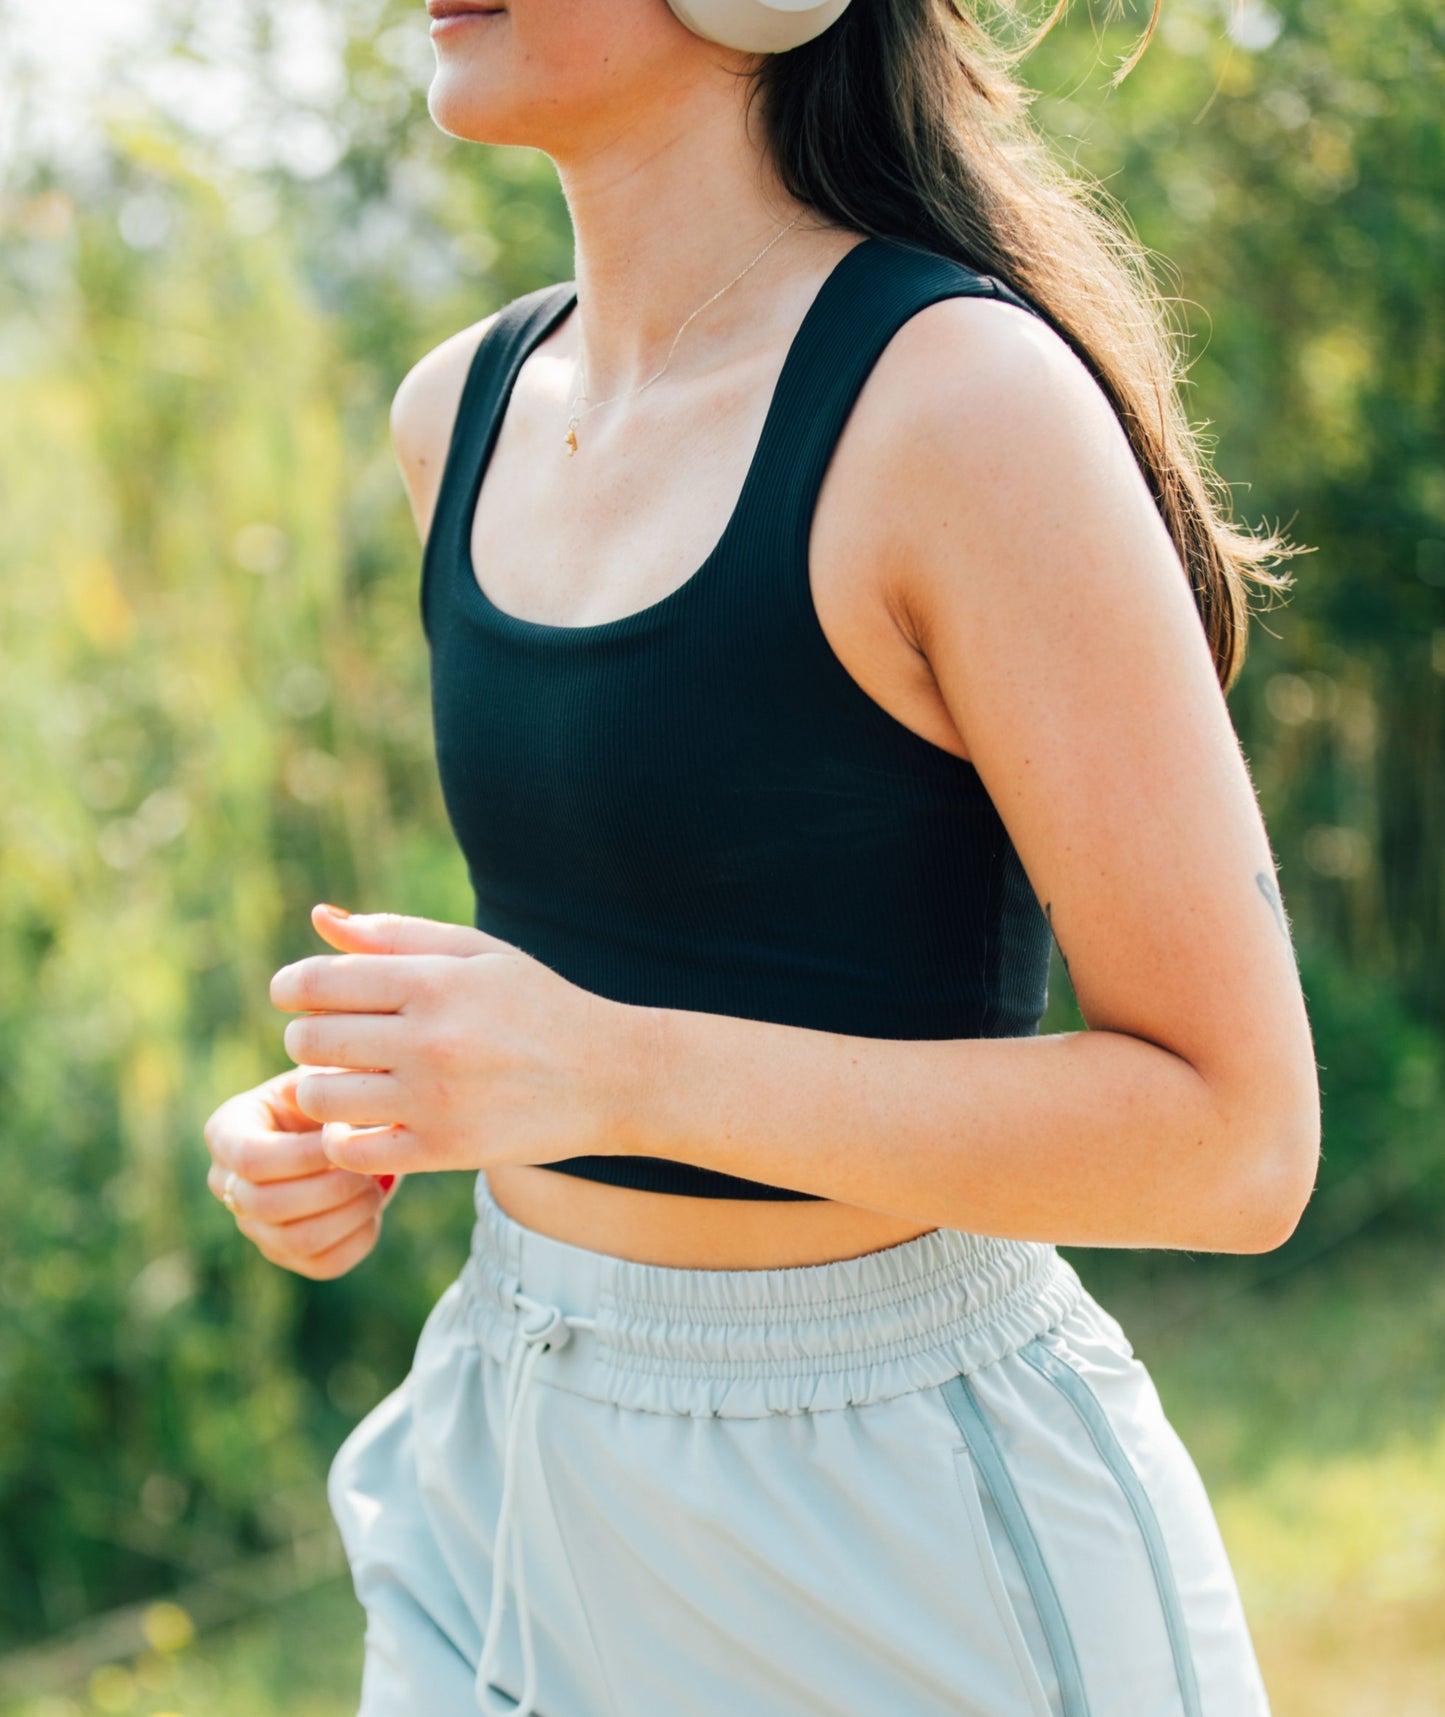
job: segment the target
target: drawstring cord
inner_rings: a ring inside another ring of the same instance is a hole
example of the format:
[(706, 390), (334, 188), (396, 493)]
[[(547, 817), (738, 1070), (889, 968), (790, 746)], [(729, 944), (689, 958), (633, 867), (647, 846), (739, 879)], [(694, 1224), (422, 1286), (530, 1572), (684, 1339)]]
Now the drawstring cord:
[[(506, 1416), (502, 1492), (494, 1543), (491, 1603), (477, 1677), (482, 1710), (489, 1717), (533, 1717), (536, 1692), (535, 1662), (527, 1602), (519, 1520), (513, 1523), (514, 1457), (526, 1392), (542, 1352), (566, 1346), (573, 1328), (596, 1329), (595, 1318), (565, 1314), (556, 1305), (545, 1305), (520, 1292), (513, 1293), (513, 1304), (527, 1313), (542, 1313), (541, 1322), (520, 1328), (521, 1339), (509, 1358), (506, 1382)], [(489, 1674), (500, 1644), (509, 1546), (512, 1551), (512, 1579), (515, 1584), (525, 1681), (518, 1705), (500, 1711), (492, 1704)]]

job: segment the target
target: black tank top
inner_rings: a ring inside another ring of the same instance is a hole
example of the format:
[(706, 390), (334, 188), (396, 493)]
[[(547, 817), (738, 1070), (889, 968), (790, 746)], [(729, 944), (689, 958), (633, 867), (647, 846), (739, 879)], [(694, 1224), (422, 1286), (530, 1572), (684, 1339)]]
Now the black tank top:
[[(421, 615), (430, 651), (433, 716), (441, 792), (475, 892), (475, 922), (592, 992), (629, 1004), (702, 1011), (884, 1039), (948, 1039), (1034, 1035), (1045, 1007), (1052, 934), (1007, 832), (974, 766), (913, 732), (865, 693), (828, 645), (811, 599), (806, 552), (814, 503), (838, 435), (871, 368), (899, 326), (928, 304), (956, 295), (992, 295), (1042, 315), (995, 278), (899, 241), (866, 238), (841, 258), (819, 289), (788, 350), (736, 508), (711, 553), (684, 585), (640, 611), (603, 623), (562, 627), (518, 618), (493, 606), (473, 575), (469, 533), (481, 482), (519, 367), (575, 303), (575, 282), (536, 290), (506, 305), (477, 346), (461, 397), (421, 571)], [(788, 1200), (816, 1196), (661, 1158), (581, 1156), (543, 1166), (593, 1181), (687, 1196)]]

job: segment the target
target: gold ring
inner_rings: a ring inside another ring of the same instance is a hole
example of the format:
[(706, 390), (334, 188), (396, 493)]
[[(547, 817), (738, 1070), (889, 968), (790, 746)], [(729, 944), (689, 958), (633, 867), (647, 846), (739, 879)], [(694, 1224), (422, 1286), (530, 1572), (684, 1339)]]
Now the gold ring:
[(234, 1186), (239, 1177), (236, 1171), (232, 1170), (228, 1172), (223, 1188), (222, 1197), (222, 1202), (233, 1215), (238, 1214), (233, 1195)]

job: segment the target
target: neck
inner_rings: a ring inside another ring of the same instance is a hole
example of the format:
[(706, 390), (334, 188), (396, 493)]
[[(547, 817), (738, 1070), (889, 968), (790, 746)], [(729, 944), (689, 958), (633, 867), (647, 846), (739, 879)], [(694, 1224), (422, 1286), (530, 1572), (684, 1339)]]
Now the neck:
[(787, 301), (786, 283), (809, 270), (815, 247), (811, 232), (824, 224), (780, 188), (759, 138), (747, 131), (736, 91), (699, 84), (648, 123), (626, 129), (605, 147), (556, 160), (574, 231), (578, 307), (571, 319), (592, 400), (637, 389), (662, 368), (682, 323), (744, 268), (796, 216), (802, 219), (751, 270), (691, 323), (668, 370), (709, 371), (726, 363), (732, 354), (757, 347), (762, 308)]

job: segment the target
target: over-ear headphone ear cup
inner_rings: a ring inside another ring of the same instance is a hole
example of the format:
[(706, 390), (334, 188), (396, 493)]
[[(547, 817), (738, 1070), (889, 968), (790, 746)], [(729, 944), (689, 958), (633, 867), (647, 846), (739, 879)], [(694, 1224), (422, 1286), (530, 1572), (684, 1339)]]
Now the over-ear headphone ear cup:
[(766, 53), (786, 51), (816, 37), (837, 20), (850, 0), (667, 0), (672, 11), (689, 30), (703, 38), (742, 51)]

